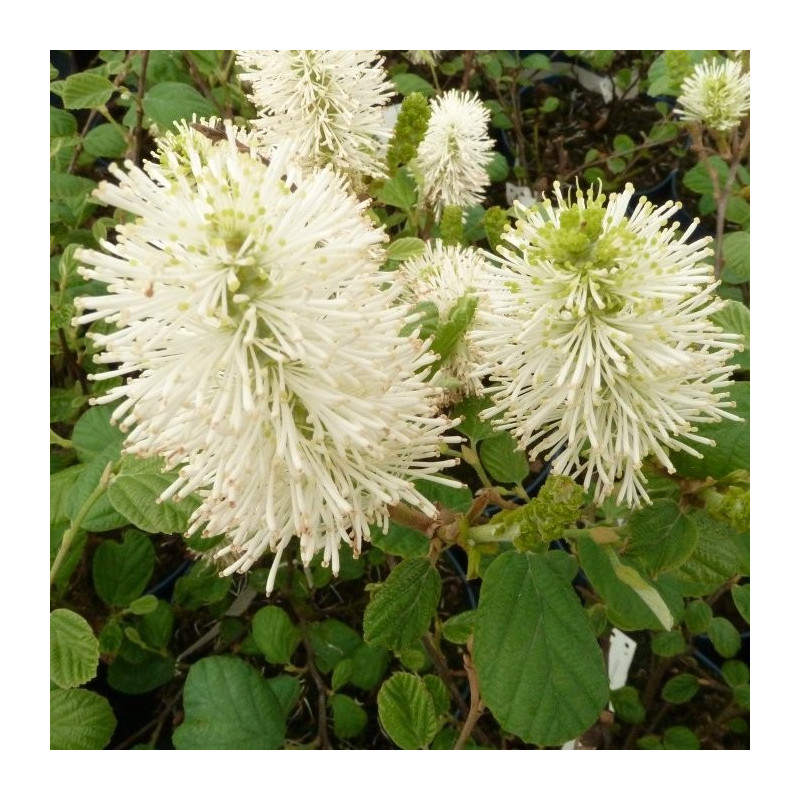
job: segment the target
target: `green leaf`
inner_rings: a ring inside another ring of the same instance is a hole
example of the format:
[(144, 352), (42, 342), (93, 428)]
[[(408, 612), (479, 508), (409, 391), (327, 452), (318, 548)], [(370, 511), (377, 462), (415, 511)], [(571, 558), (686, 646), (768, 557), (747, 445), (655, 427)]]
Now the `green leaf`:
[(743, 338), (741, 342), (745, 349), (741, 352), (735, 354), (731, 360), (740, 370), (749, 370), (750, 366), (750, 311), (743, 303), (735, 300), (728, 300), (725, 308), (711, 316), (712, 321), (728, 333), (739, 333)]
[(377, 197), (382, 203), (399, 208), (408, 213), (417, 201), (417, 185), (409, 172), (405, 167), (401, 167), (390, 181), (386, 182), (378, 192)]
[(50, 680), (62, 689), (68, 689), (80, 686), (95, 677), (100, 656), (99, 643), (87, 621), (75, 612), (61, 608), (52, 612), (50, 616)]
[(252, 633), (257, 646), (270, 664), (289, 664), (292, 656), (302, 637), (300, 631), (292, 622), (286, 611), (277, 606), (267, 606), (258, 610), (252, 620)]
[(419, 92), (428, 98), (435, 94), (435, 89), (428, 81), (413, 73), (400, 73), (392, 76), (392, 81), (398, 94), (408, 95), (414, 92)]
[(92, 566), (94, 585), (99, 596), (108, 606), (125, 607), (142, 594), (153, 572), (155, 559), (155, 550), (149, 538), (140, 532), (131, 530), (124, 534), (122, 544), (109, 540), (102, 542), (95, 553)]
[(745, 710), (749, 710), (750, 706), (750, 685), (742, 685), (734, 688), (733, 695), (734, 700), (739, 707)]
[(565, 555), (555, 552), (542, 554), (507, 552), (497, 557), (487, 569), (482, 586), (474, 633), (474, 659), (484, 700), (502, 727), (528, 742), (540, 745), (560, 744), (583, 733), (597, 718), (610, 696), (603, 658), (588, 619), (574, 591), (563, 575)]
[(176, 582), (172, 601), (178, 606), (186, 610), (195, 610), (204, 605), (211, 605), (224, 599), (230, 590), (232, 580), (231, 576), (220, 577), (218, 570), (213, 564), (206, 561), (199, 561), (192, 565), (187, 574), (180, 577)]
[(723, 239), (723, 247), (724, 267), (721, 278), (728, 283), (737, 284), (749, 281), (750, 251), (750, 233), (743, 230), (724, 234)]
[(471, 294), (466, 294), (459, 298), (448, 313), (447, 319), (441, 322), (435, 334), (432, 344), (431, 349), (439, 355), (443, 361), (448, 358), (456, 347), (463, 339), (465, 333), (473, 319), (478, 302), (478, 298)]
[(96, 182), (85, 177), (62, 173), (50, 173), (50, 193), (51, 201), (63, 201), (69, 204), (71, 208), (84, 202), (94, 202), (88, 196), (97, 186)]
[(383, 647), (372, 647), (362, 642), (353, 652), (350, 659), (352, 663), (352, 673), (348, 680), (350, 684), (365, 691), (370, 691), (376, 687), (385, 673), (391, 659), (391, 653)]
[(713, 612), (710, 606), (702, 600), (694, 600), (687, 605), (683, 620), (691, 634), (696, 635), (701, 634), (706, 632), (713, 617)]
[(303, 687), (299, 679), (284, 673), (273, 678), (267, 679), (267, 684), (278, 700), (284, 717), (287, 717), (300, 699), (303, 692)]
[(636, 145), (633, 139), (626, 134), (617, 134), (613, 140), (613, 148), (615, 152), (622, 154), (628, 153), (635, 149)]
[(551, 95), (545, 98), (541, 104), (540, 108), (543, 113), (551, 113), (558, 109), (561, 103), (559, 98)]
[(111, 424), (110, 419), (114, 409), (106, 405), (90, 407), (79, 419), (75, 426), (72, 437), (73, 444), (80, 460), (84, 462), (90, 462), (114, 446), (121, 449), (125, 436), (117, 427)]
[(69, 519), (69, 506), (73, 487), (85, 468), (83, 464), (78, 464), (50, 475), (50, 524), (67, 523)]
[(493, 405), (488, 397), (468, 397), (455, 406), (452, 413), (454, 418), (460, 418), (460, 422), (456, 425), (456, 429), (468, 437), (473, 445), (482, 440), (494, 436), (498, 433), (491, 423), (480, 418), (480, 413)]
[(715, 617), (711, 622), (708, 629), (708, 635), (716, 651), (724, 658), (732, 658), (739, 650), (741, 646), (741, 637), (739, 632), (729, 620), (723, 617)]
[(388, 260), (393, 261), (400, 262), (420, 256), (424, 251), (425, 247), (425, 243), (420, 239), (413, 237), (402, 237), (391, 242), (387, 248), (386, 254)]
[(383, 585), (373, 596), (367, 606), (364, 617), (364, 638), (369, 645), (382, 645), (395, 650), (409, 646), (421, 637), (428, 629), (441, 595), (441, 578), (438, 572), (425, 557), (414, 557), (401, 562), (391, 573)]
[[(149, 533), (185, 533), (189, 524), (189, 519), (199, 505), (197, 498), (191, 496), (176, 502), (172, 500), (161, 502), (160, 497), (172, 484), (177, 476), (160, 471), (160, 459), (149, 459), (140, 466), (135, 467), (136, 471), (122, 471), (112, 479), (108, 491), (109, 499), (114, 509), (124, 516), (131, 524)], [(132, 461), (126, 460), (123, 464), (123, 470), (132, 468)]]
[(733, 601), (737, 609), (745, 621), (750, 624), (750, 583), (743, 585), (735, 585), (731, 587), (731, 593)]
[(143, 104), (146, 114), (163, 130), (171, 128), (174, 122), (184, 119), (191, 121), (194, 113), (199, 118), (209, 118), (219, 113), (218, 108), (190, 85), (177, 82), (162, 82), (152, 87), (144, 96)]
[(747, 200), (743, 196), (735, 195), (729, 199), (725, 212), (725, 220), (743, 226), (749, 222), (750, 216), (750, 206)]
[(58, 109), (50, 106), (50, 138), (69, 138), (77, 133), (77, 121), (74, 115), (62, 109)]
[[(701, 163), (687, 171), (683, 177), (683, 185), (690, 190), (696, 193), (706, 195), (712, 195), (714, 190), (713, 184), (705, 165)], [(729, 167), (721, 157), (717, 156), (712, 156), (709, 160), (712, 166), (717, 173), (720, 186), (724, 186), (729, 173)]]
[(242, 660), (227, 656), (212, 656), (200, 660), (190, 668), (184, 689), (184, 721), (173, 733), (173, 743), (176, 749), (264, 750), (281, 748), (285, 733), (285, 716), (277, 698), (259, 672)]
[(674, 726), (666, 730), (663, 737), (664, 749), (688, 750), (693, 749), (700, 749), (700, 743), (697, 737), (692, 730), (684, 726)]
[(316, 664), (320, 671), (325, 674), (329, 673), (340, 661), (353, 655), (362, 643), (361, 637), (353, 629), (336, 619), (328, 619), (321, 622), (312, 623), (308, 628), (308, 633)]
[(64, 83), (62, 98), (65, 109), (97, 108), (107, 103), (115, 90), (113, 83), (106, 78), (97, 74), (84, 72), (67, 77)]
[(386, 204), (403, 210), (408, 213), (416, 203), (417, 197), (416, 183), (406, 168), (400, 168), (392, 179), (387, 182), (377, 193), (377, 199)]
[[(98, 486), (109, 464), (118, 460), (120, 455), (120, 447), (118, 443), (112, 443), (103, 452), (87, 463), (74, 485), (67, 504), (67, 510), (71, 519), (75, 519), (83, 506)], [(119, 529), (127, 524), (127, 520), (111, 506), (107, 491), (103, 491), (101, 495), (96, 499), (83, 519), (81, 527), (88, 531), (101, 532)]]
[(386, 732), (395, 744), (406, 750), (427, 748), (441, 726), (437, 718), (434, 699), (420, 677), (407, 673), (395, 673), (383, 684), (378, 694), (378, 713), (380, 722)]
[(662, 699), (669, 703), (676, 704), (681, 704), (689, 701), (697, 692), (699, 688), (698, 680), (696, 676), (689, 674), (680, 674), (669, 679), (663, 687), (661, 694)]
[(646, 711), (640, 700), (638, 691), (634, 687), (628, 686), (624, 686), (611, 692), (611, 701), (615, 715), (624, 722), (632, 724), (639, 724), (645, 719)]
[(522, 61), (523, 66), (533, 71), (541, 70), (550, 72), (551, 68), (551, 63), (549, 58), (543, 53), (532, 53), (524, 58)]
[(475, 622), (476, 610), (471, 609), (455, 615), (451, 617), (442, 624), (442, 634), (446, 640), (456, 644), (466, 644), (469, 637), (473, 632)]
[(723, 583), (738, 574), (744, 573), (746, 568), (739, 545), (743, 539), (742, 535), (725, 523), (715, 520), (703, 511), (698, 510), (691, 513), (699, 532), (698, 543), (690, 559), (681, 566), (675, 573), (681, 584), (681, 591), (688, 596), (701, 597), (714, 591)]
[(750, 680), (750, 672), (748, 667), (743, 662), (736, 660), (729, 660), (722, 663), (721, 670), (724, 679), (731, 688), (735, 688), (740, 686), (749, 684)]
[[(159, 650), (165, 648), (171, 637), (174, 620), (174, 615), (170, 603), (159, 599), (155, 608), (137, 621), (137, 628), (142, 639), (149, 647)], [(151, 595), (147, 595), (135, 602), (141, 602)]]
[(610, 550), (597, 544), (588, 536), (580, 536), (577, 541), (578, 555), (582, 567), (592, 585), (606, 604), (606, 612), (611, 622), (623, 630), (654, 629), (663, 628), (655, 614), (642, 597), (627, 583), (621, 580), (615, 569), (609, 554)]
[(625, 551), (626, 555), (637, 560), (651, 576), (656, 577), (660, 573), (678, 567), (688, 560), (697, 544), (698, 532), (691, 517), (682, 514), (677, 503), (669, 500), (655, 500), (653, 504), (636, 511), (631, 515), (625, 528), (629, 538)]
[(99, 636), (99, 644), (102, 653), (106, 655), (113, 655), (118, 652), (122, 644), (124, 635), (122, 627), (118, 621), (114, 619), (110, 619), (101, 630)]
[(153, 595), (140, 596), (128, 605), (127, 612), (139, 616), (145, 616), (154, 612), (158, 607), (159, 603), (158, 599)]
[(94, 157), (111, 158), (121, 158), (126, 154), (127, 144), (125, 139), (116, 126), (106, 122), (94, 128), (86, 135), (83, 145), (85, 151)]
[(353, 660), (350, 657), (338, 662), (334, 668), (331, 678), (331, 687), (336, 692), (348, 683), (353, 674), (354, 670)]
[(651, 734), (638, 738), (636, 744), (639, 749), (648, 750), (663, 750), (664, 748), (659, 737)]
[(525, 452), (518, 449), (517, 442), (509, 432), (505, 431), (486, 439), (481, 443), (479, 451), (481, 462), (493, 479), (501, 483), (518, 484), (527, 477), (530, 471), (530, 467)]
[(374, 528), (371, 532), (371, 539), (374, 546), (386, 553), (406, 558), (425, 555), (430, 547), (430, 540), (422, 533), (390, 521), (387, 533), (383, 534), (379, 528)]
[(135, 663), (119, 654), (109, 667), (107, 675), (109, 685), (116, 690), (127, 694), (136, 695), (146, 694), (172, 680), (175, 676), (175, 661), (171, 656), (142, 650), (135, 645), (128, 644), (138, 654)]
[(633, 567), (620, 563), (612, 550), (608, 552), (616, 576), (624, 583), (633, 589), (636, 593), (646, 604), (667, 631), (675, 624), (672, 614), (658, 590), (649, 584), (647, 580)]
[(501, 152), (494, 151), (486, 167), (486, 171), (492, 183), (498, 183), (507, 180), (510, 172), (509, 162)]
[(50, 750), (66, 749), (71, 750), (102, 750), (109, 742), (116, 726), (116, 720), (110, 705), (105, 698), (87, 689), (55, 689), (50, 692)]
[(442, 717), (448, 710), (450, 706), (450, 695), (444, 682), (436, 675), (428, 674), (421, 677), (425, 685), (434, 700), (435, 710), (438, 717)]
[(708, 477), (721, 478), (738, 469), (750, 470), (750, 383), (739, 380), (727, 389), (736, 405), (732, 411), (744, 420), (740, 423), (726, 420), (716, 423), (706, 423), (697, 425), (697, 434), (716, 441), (715, 447), (692, 443), (692, 446), (704, 457), (700, 460), (688, 453), (678, 452), (671, 455), (671, 459), (679, 474), (685, 477), (702, 478)]
[(678, 655), (686, 650), (686, 642), (683, 635), (680, 631), (663, 631), (653, 635), (651, 646), (652, 650), (655, 654), (665, 658), (669, 658)]
[(368, 721), (368, 716), (362, 707), (351, 697), (341, 694), (335, 694), (330, 698), (329, 703), (332, 712), (334, 733), (339, 739), (348, 739), (357, 737), (364, 729)]

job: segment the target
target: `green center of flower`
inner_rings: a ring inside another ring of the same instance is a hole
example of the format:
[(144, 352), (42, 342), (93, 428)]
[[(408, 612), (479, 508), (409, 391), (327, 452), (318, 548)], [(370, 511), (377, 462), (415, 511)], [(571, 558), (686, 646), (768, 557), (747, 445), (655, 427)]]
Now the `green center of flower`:
[(534, 264), (541, 259), (548, 261), (563, 275), (562, 310), (581, 316), (598, 311), (608, 313), (620, 310), (622, 302), (616, 291), (621, 258), (629, 249), (627, 245), (634, 236), (623, 224), (604, 227), (606, 211), (600, 204), (605, 199), (602, 195), (597, 198), (589, 197), (588, 207), (570, 206), (562, 210), (558, 225), (552, 220), (539, 229), (536, 246), (528, 253), (529, 263)]

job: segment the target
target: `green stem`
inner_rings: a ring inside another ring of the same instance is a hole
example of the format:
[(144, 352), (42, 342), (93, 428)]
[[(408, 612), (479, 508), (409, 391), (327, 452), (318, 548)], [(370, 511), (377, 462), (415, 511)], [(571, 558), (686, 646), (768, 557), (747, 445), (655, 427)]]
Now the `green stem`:
[(74, 449), (73, 443), (69, 440), (62, 437), (50, 429), (50, 444), (54, 444), (59, 446), (65, 449)]
[(94, 504), (107, 488), (114, 463), (109, 461), (96, 487), (81, 507), (70, 526), (64, 534), (58, 552), (51, 568), (50, 577), (50, 584), (54, 583), (57, 575), (66, 558), (83, 521)]
[(484, 488), (492, 488), (493, 484), (481, 463), (476, 449), (464, 445), (461, 449), (461, 456), (464, 461), (474, 468)]

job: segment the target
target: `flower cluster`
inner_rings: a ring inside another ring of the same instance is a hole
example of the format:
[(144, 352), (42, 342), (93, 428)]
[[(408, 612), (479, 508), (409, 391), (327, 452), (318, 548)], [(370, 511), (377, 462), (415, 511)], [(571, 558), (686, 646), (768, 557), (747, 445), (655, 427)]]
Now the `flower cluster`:
[(671, 473), (674, 469), (667, 451), (677, 448), (697, 455), (690, 442), (712, 443), (695, 432), (697, 423), (735, 418), (724, 388), (730, 384), (731, 368), (725, 362), (739, 346), (736, 334), (724, 334), (709, 318), (725, 304), (712, 293), (716, 285), (707, 257), (709, 239), (691, 241), (696, 222), (682, 236), (668, 221), (679, 205), (670, 203), (657, 208), (643, 198), (627, 217), (633, 186), (607, 200), (601, 193), (576, 191), (576, 200), (564, 196), (556, 182), (557, 205), (517, 209), (522, 219), (503, 238), (497, 281), (487, 285), (487, 297), (478, 310), (472, 342), (483, 351), (486, 366), (476, 374), (492, 379), (494, 407), (484, 415), (500, 417), (498, 427), (510, 430), (533, 459), (538, 455), (554, 459), (554, 472), (582, 478), (585, 489), (595, 480), (597, 501), (610, 494), (619, 479), (618, 500), (634, 505), (648, 498), (642, 468), (643, 459), (651, 454)]
[(330, 165), (354, 180), (363, 175), (384, 176), (385, 145), (391, 134), (391, 125), (386, 121), (383, 108), (393, 93), (377, 51), (293, 50), (238, 51), (237, 62), (243, 71), (239, 77), (252, 85), (251, 100), (260, 112), (254, 123), (267, 150), (279, 144), (289, 147), (293, 157), (302, 168)]
[[(476, 288), (479, 284), (483, 289), (492, 279), (493, 273), (489, 271), (489, 263), (478, 249), (455, 246), (444, 246), (440, 240), (427, 243), (423, 253), (402, 263), (398, 271), (405, 285), (403, 298), (411, 303), (432, 302), (437, 308), (440, 324), (449, 320), (458, 329), (453, 332), (457, 338), (451, 351), (445, 356), (437, 374), (437, 383), (449, 389), (448, 396), (452, 402), (463, 395), (476, 395), (482, 391), (482, 383), (474, 374), (480, 363), (465, 335), (471, 326), (475, 310), (480, 301)], [(453, 320), (452, 316), (457, 309), (461, 313), (462, 319)]]
[(412, 64), (419, 66), (426, 66), (424, 65), (434, 66), (440, 58), (443, 51), (439, 50), (409, 50), (404, 52), (406, 57)]
[(742, 73), (742, 64), (737, 61), (727, 59), (723, 61), (704, 61), (696, 66), (692, 74), (683, 81), (676, 112), (684, 120), (701, 122), (712, 130), (723, 132), (736, 128), (740, 121), (748, 112), (750, 105), (750, 73)]
[(489, 111), (476, 95), (452, 90), (431, 102), (433, 108), (427, 132), (418, 149), (418, 164), (426, 203), (435, 209), (438, 218), (445, 206), (465, 207), (482, 202), (489, 179), (486, 167), (491, 160), (492, 141), (488, 136)]
[[(84, 276), (105, 283), (108, 294), (79, 298), (77, 325), (104, 319), (111, 331), (91, 334), (101, 351), (96, 361), (116, 366), (96, 377), (124, 376), (128, 381), (108, 392), (101, 402), (119, 402), (112, 416), (127, 433), (126, 450), (141, 456), (162, 456), (168, 468), (181, 470), (161, 500), (197, 494), (203, 500), (191, 521), (190, 533), (204, 527), (205, 535), (225, 534), (227, 540), (217, 555), (228, 563), (225, 573), (247, 570), (268, 549), (280, 554), (297, 536), (304, 564), (319, 550), (336, 571), (342, 541), (358, 552), (371, 524), (388, 525), (388, 507), (404, 501), (432, 515), (436, 509), (418, 493), (411, 481), (422, 477), (454, 484), (433, 474), (454, 461), (437, 461), (449, 421), (435, 415), (441, 392), (424, 381), (434, 357), (419, 340), (400, 335), (410, 309), (398, 301), (400, 286), (384, 288), (385, 276), (379, 272), (385, 236), (370, 223), (363, 204), (347, 191), (345, 180), (330, 168), (303, 175), (292, 168), (287, 148), (277, 148), (267, 160), (235, 139), (230, 127), (221, 142), (209, 143), (195, 129), (183, 128), (144, 167), (110, 168), (120, 184), (102, 183), (97, 199), (131, 213), (134, 220), (117, 228), (116, 242), (104, 242), (104, 252), (79, 250)], [(276, 556), (268, 589), (275, 580)]]

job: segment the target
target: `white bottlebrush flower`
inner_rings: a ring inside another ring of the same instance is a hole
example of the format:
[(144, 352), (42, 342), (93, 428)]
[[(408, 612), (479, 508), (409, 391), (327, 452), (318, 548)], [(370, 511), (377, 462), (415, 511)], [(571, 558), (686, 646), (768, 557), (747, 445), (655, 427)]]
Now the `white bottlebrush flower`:
[(710, 443), (695, 433), (697, 423), (735, 418), (724, 388), (730, 384), (731, 367), (725, 364), (732, 352), (740, 348), (737, 335), (724, 333), (708, 318), (725, 304), (712, 293), (716, 285), (707, 257), (709, 240), (689, 241), (696, 222), (682, 236), (669, 220), (679, 206), (670, 202), (658, 208), (642, 198), (629, 217), (625, 217), (633, 186), (607, 200), (601, 193), (577, 191), (575, 201), (563, 196), (556, 182), (557, 207), (550, 203), (527, 210), (519, 206), (520, 221), (504, 235), (498, 273), (505, 276), (501, 293), (491, 284), (479, 309), (474, 343), (483, 350), (487, 367), (479, 372), (495, 381), (494, 409), (485, 416), (500, 416), (498, 427), (510, 430), (532, 457), (554, 458), (554, 472), (576, 477), (583, 475), (585, 489), (595, 480), (597, 501), (610, 494), (619, 479), (618, 499), (635, 506), (648, 498), (641, 469), (644, 458), (653, 455), (667, 470), (674, 471), (668, 449), (680, 449), (697, 455), (691, 442)]
[(437, 63), (443, 51), (439, 50), (409, 50), (404, 52), (406, 57), (412, 64), (419, 66), (432, 66)]
[(79, 298), (79, 325), (102, 319), (116, 327), (108, 333), (90, 333), (101, 351), (96, 361), (118, 366), (97, 377), (126, 376), (128, 382), (105, 395), (104, 402), (121, 401), (112, 416), (127, 433), (126, 452), (161, 457), (180, 474), (161, 500), (197, 493), (203, 501), (191, 521), (190, 533), (204, 526), (206, 535), (225, 534), (227, 541), (217, 554), (229, 564), (225, 572), (245, 571), (266, 551), (281, 553), (297, 536), (304, 564), (319, 550), (336, 571), (341, 541), (358, 553), (372, 523), (386, 527), (389, 506), (405, 501), (433, 515), (436, 509), (416, 491), (411, 480), (424, 477), (448, 482), (432, 473), (455, 462), (437, 460), (449, 421), (435, 416), (441, 392), (423, 381), (433, 357), (418, 340), (399, 335), (410, 309), (396, 302), (401, 287), (384, 289), (386, 274), (379, 272), (385, 235), (371, 225), (363, 205), (345, 190), (345, 180), (329, 168), (306, 175), (290, 173), (285, 150), (278, 149), (267, 162), (230, 137), (219, 143), (194, 146), (193, 134), (141, 170), (128, 163), (126, 171), (111, 167), (120, 185), (100, 184), (98, 200), (134, 214), (133, 222), (118, 226), (116, 243), (104, 242), (104, 252), (80, 250), (84, 276), (107, 284), (107, 295)]
[(491, 159), (493, 143), (488, 134), (489, 111), (476, 95), (452, 90), (432, 101), (432, 112), (427, 132), (419, 147), (417, 159), (423, 182), (424, 197), (429, 206), (434, 208), (438, 217), (445, 206), (465, 207), (482, 202), (486, 187), (490, 181), (486, 168)]
[[(474, 310), (480, 302), (478, 286), (484, 291), (493, 274), (489, 270), (489, 263), (478, 249), (470, 247), (446, 246), (439, 240), (427, 243), (422, 254), (402, 262), (398, 271), (404, 282), (403, 299), (412, 304), (432, 301), (438, 310), (440, 323), (444, 323), (449, 318), (460, 301), (465, 333), (470, 329)], [(482, 383), (474, 374), (480, 363), (466, 337), (462, 335), (437, 371), (436, 382), (450, 389), (448, 393), (451, 402), (463, 395), (478, 395), (482, 390)], [(471, 311), (464, 307), (464, 300), (471, 300), (474, 304)]]
[(683, 120), (700, 122), (713, 130), (723, 132), (737, 127), (741, 119), (748, 113), (750, 106), (750, 73), (742, 73), (742, 65), (738, 61), (727, 59), (723, 61), (705, 61), (695, 66), (693, 73), (683, 81), (676, 111)]
[(297, 163), (304, 168), (330, 165), (357, 182), (361, 175), (380, 177), (384, 175), (385, 144), (391, 136), (391, 128), (386, 121), (383, 108), (394, 94), (377, 51), (297, 50), (238, 51), (237, 62), (243, 71), (239, 77), (252, 85), (251, 99), (260, 113), (254, 123), (266, 148), (288, 144)]

